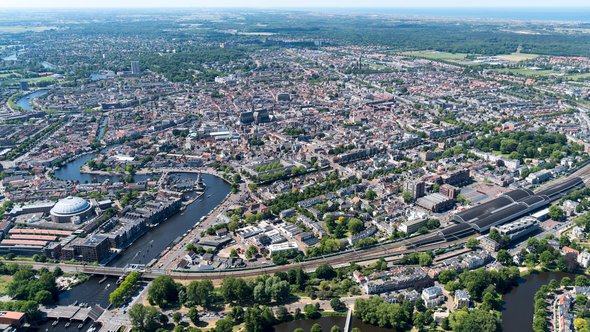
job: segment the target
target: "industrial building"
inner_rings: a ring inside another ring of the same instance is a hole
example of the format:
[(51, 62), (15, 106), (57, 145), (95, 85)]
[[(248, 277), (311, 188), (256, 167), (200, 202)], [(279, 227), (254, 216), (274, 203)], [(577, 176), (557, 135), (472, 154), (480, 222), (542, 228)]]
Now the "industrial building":
[(549, 206), (551, 202), (560, 198), (575, 189), (583, 188), (585, 185), (583, 181), (580, 177), (573, 177), (535, 193), (527, 189), (516, 189), (501, 195), (494, 199), (461, 212), (452, 217), (452, 220), (458, 223), (458, 224), (445, 229), (430, 238), (424, 239), (423, 243), (430, 243), (438, 241), (454, 239), (467, 236), (476, 233), (483, 233), (488, 231), (491, 227), (503, 224), (533, 213)]

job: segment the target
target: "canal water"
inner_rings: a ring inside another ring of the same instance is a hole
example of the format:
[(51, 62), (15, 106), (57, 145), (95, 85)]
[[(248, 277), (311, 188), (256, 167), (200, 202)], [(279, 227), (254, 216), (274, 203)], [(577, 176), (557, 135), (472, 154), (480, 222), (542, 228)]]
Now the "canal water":
[[(343, 330), (346, 323), (346, 317), (322, 317), (322, 318), (310, 320), (296, 320), (276, 325), (273, 329), (277, 332), (291, 332), (297, 328), (301, 328), (306, 332), (310, 331), (313, 325), (317, 323), (322, 326), (322, 331), (330, 331), (333, 325), (339, 326)], [(391, 329), (383, 328), (364, 323), (359, 319), (353, 316), (351, 328), (359, 328), (363, 332), (388, 332), (392, 331)]]
[[(203, 217), (221, 203), (226, 196), (230, 193), (231, 187), (224, 179), (204, 173), (202, 177), (207, 187), (204, 195), (187, 206), (186, 209), (164, 221), (138, 239), (121, 254), (109, 262), (108, 266), (124, 267), (129, 264), (146, 264), (161, 254), (170, 245), (192, 227)], [(101, 283), (102, 276), (94, 276), (84, 283), (60, 294), (59, 305), (69, 305), (77, 302), (92, 305), (97, 304), (105, 308), (109, 305), (108, 296), (116, 287), (117, 278), (108, 278)], [(95, 181), (102, 182), (108, 179), (112, 181), (119, 180), (120, 176), (109, 176), (82, 174), (79, 170), (82, 165), (95, 155), (88, 154), (74, 160), (55, 172), (55, 176), (63, 180), (86, 182)], [(40, 327), (39, 332), (48, 329), (52, 331), (65, 329), (64, 322), (55, 327), (51, 326), (50, 321)], [(197, 174), (182, 173), (175, 174), (175, 178), (196, 179)], [(158, 178), (159, 174), (154, 175), (137, 175), (135, 180), (144, 180), (150, 177)], [(75, 329), (78, 327), (71, 325), (69, 329)], [(90, 324), (82, 328), (87, 331)]]
[(504, 308), (502, 314), (502, 324), (504, 332), (533, 332), (532, 326), (534, 310), (534, 296), (541, 286), (548, 284), (551, 280), (555, 279), (559, 281), (566, 276), (574, 279), (575, 275), (559, 272), (542, 272), (531, 274), (522, 279), (518, 286), (513, 288), (510, 292), (503, 297), (504, 303)]
[[(230, 192), (231, 187), (224, 179), (204, 173), (202, 177), (207, 187), (204, 195), (187, 206), (186, 209), (164, 221), (141, 237), (108, 264), (110, 266), (123, 267), (129, 264), (147, 264), (153, 259), (158, 257), (168, 246), (190, 229), (203, 217), (221, 203)], [(110, 181), (120, 181), (123, 176), (109, 176), (80, 173), (80, 167), (97, 154), (87, 154), (76, 159), (59, 169), (54, 174), (57, 178), (68, 181), (78, 181), (82, 183)], [(178, 178), (185, 179), (189, 178), (196, 180), (198, 174), (183, 173), (174, 175)], [(135, 175), (135, 181), (143, 181), (149, 178), (158, 178), (159, 174), (152, 175)]]
[(48, 93), (49, 90), (45, 89), (42, 89), (26, 94), (22, 96), (16, 101), (16, 105), (26, 110), (32, 110), (32, 108), (31, 101), (34, 99), (44, 95)]
[(106, 115), (103, 119), (103, 120), (100, 125), (100, 127), (97, 134), (97, 139), (100, 140), (102, 139), (106, 131), (106, 126), (108, 123), (109, 117), (107, 116)]

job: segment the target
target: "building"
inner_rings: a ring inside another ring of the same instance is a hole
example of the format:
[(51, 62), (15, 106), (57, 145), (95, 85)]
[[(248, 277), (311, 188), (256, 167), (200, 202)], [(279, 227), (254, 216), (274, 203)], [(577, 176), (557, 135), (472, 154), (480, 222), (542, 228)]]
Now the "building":
[(469, 307), (470, 305), (470, 297), (467, 291), (465, 290), (457, 290), (456, 292), (455, 290), (455, 295), (454, 300), (455, 308), (460, 309), (460, 308)]
[(95, 234), (84, 238), (76, 238), (62, 249), (62, 260), (74, 260), (92, 262), (99, 262), (110, 256), (110, 243), (107, 236)]
[(404, 191), (409, 192), (412, 196), (413, 199), (417, 199), (425, 195), (425, 183), (424, 181), (420, 181), (416, 180), (418, 181), (407, 181), (404, 185)]
[(58, 201), (53, 207), (50, 211), (51, 218), (53, 222), (62, 223), (71, 222), (75, 223), (79, 223), (89, 216), (93, 214), (94, 210), (90, 203), (86, 200), (82, 198), (70, 196), (65, 198)]
[(470, 181), (470, 177), (469, 170), (467, 169), (461, 169), (450, 173), (442, 175), (442, 179), (445, 185), (446, 184), (456, 186), (456, 185), (460, 185), (466, 183)]
[(131, 61), (131, 74), (134, 75), (140, 75), (141, 73), (140, 66), (138, 61)]
[(479, 239), (480, 242), (479, 245), (481, 248), (489, 252), (495, 252), (500, 249), (500, 244), (495, 241), (488, 236), (484, 236)]
[(440, 287), (436, 286), (431, 286), (433, 287), (425, 288), (422, 292), (422, 293), (421, 297), (427, 309), (428, 308), (436, 307), (444, 303), (445, 299), (445, 298)]
[(376, 227), (372, 227), (374, 226), (368, 228), (357, 234), (350, 236), (348, 239), (349, 244), (352, 246), (358, 242), (358, 241), (369, 237), (375, 234), (377, 231)]
[(278, 102), (285, 101), (287, 102), (291, 100), (290, 94), (287, 92), (279, 92), (281, 93), (277, 93), (276, 97), (276, 101)]
[(430, 286), (434, 283), (424, 270), (417, 268), (400, 268), (375, 276), (375, 280), (368, 280), (362, 287), (366, 294), (376, 294), (409, 288), (419, 289)]
[(426, 209), (436, 213), (443, 212), (453, 207), (454, 203), (453, 199), (449, 197), (439, 193), (434, 193), (427, 196), (419, 198), (416, 203), (418, 205)]
[(0, 325), (7, 325), (16, 328), (20, 328), (25, 322), (25, 313), (21, 312), (7, 311), (0, 311)]
[(539, 184), (548, 180), (552, 177), (552, 175), (550, 171), (546, 170), (542, 170), (537, 172), (529, 174), (526, 179), (528, 183), (535, 184)]
[(441, 194), (453, 199), (457, 199), (456, 198), (460, 192), (460, 190), (456, 187), (451, 185), (445, 184), (444, 184), (440, 187), (439, 191)]
[(506, 236), (512, 241), (519, 238), (523, 237), (536, 231), (539, 229), (537, 219), (527, 216), (516, 221), (499, 226), (495, 226), (491, 227), (491, 230), (497, 230), (500, 235)]
[(588, 268), (590, 265), (590, 253), (586, 251), (583, 251), (577, 256), (576, 261), (584, 268)]
[(427, 225), (428, 219), (426, 218), (419, 218), (421, 219), (416, 219), (410, 220), (403, 222), (399, 225), (399, 230), (409, 235), (417, 231), (421, 228)]

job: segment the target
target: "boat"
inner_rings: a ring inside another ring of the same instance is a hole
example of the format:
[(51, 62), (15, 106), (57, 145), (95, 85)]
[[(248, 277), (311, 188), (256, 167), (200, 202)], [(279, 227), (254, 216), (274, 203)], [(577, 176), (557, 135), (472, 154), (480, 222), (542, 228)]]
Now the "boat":
[(82, 328), (84, 325), (83, 321), (82, 323), (81, 323), (78, 325), (78, 329), (82, 329)]
[(57, 326), (59, 323), (58, 319), (57, 321), (56, 319), (52, 324), (53, 327)]
[(109, 288), (111, 284), (110, 283), (106, 285), (105, 289), (108, 289)]
[(71, 324), (71, 323), (69, 320), (67, 323), (66, 321), (65, 327), (68, 328)]
[(205, 220), (206, 218), (206, 216), (204, 216), (200, 218), (200, 220), (201, 222)]
[(105, 275), (100, 281), (99, 279), (99, 284), (101, 284), (105, 281), (107, 280), (107, 276)]

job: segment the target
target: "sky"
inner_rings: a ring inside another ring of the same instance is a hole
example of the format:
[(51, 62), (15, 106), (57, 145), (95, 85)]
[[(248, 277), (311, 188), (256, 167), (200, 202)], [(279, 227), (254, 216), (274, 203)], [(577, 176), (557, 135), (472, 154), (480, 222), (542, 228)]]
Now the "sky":
[(401, 7), (508, 7), (557, 7), (561, 8), (568, 7), (589, 7), (588, 0), (457, 0), (336, 0), (0, 0), (0, 8), (78, 8), (82, 7), (91, 8), (100, 7), (104, 8), (115, 7)]

